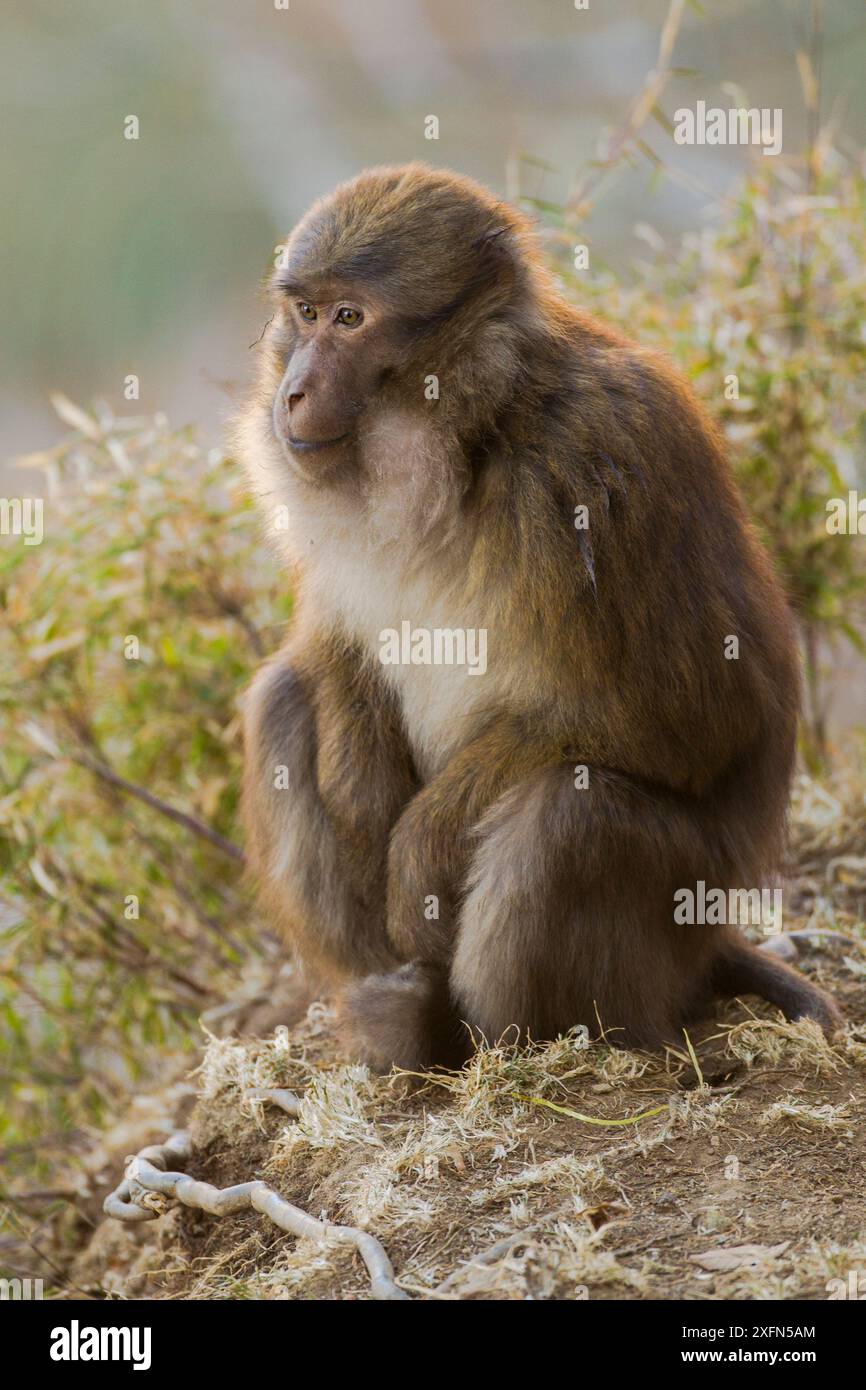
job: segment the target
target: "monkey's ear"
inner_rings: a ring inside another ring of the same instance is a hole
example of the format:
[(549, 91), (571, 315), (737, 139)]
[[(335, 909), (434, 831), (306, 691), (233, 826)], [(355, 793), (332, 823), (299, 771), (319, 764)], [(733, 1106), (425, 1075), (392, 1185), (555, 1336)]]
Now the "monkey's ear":
[(473, 249), (482, 249), (492, 245), (496, 245), (497, 239), (507, 234), (510, 229), (506, 225), (486, 232), (477, 238), (473, 243)]
[(472, 245), (477, 257), (477, 276), (479, 285), (490, 284), (498, 286), (500, 290), (507, 290), (514, 284), (517, 276), (515, 249), (511, 243), (509, 235), (513, 229), (507, 225), (493, 227), (476, 238)]

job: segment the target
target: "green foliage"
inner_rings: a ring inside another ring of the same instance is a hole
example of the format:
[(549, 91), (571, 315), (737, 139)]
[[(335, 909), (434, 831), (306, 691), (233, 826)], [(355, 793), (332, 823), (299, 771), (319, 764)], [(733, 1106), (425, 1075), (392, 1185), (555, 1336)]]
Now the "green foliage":
[(288, 599), (231, 464), (162, 424), (92, 418), (61, 399), (58, 409), (77, 430), (74, 440), (31, 462), (48, 470), (44, 544), (32, 547), (8, 537), (0, 551), (0, 780), (0, 865), (7, 912), (0, 916), (0, 1075), (8, 1099), (0, 1114), (0, 1146), (99, 1116), (146, 1066), (192, 1035), (197, 1014), (219, 999), (245, 957), (263, 947), (241, 887), (238, 860), (107, 780), (108, 769), (231, 841), (236, 832), (239, 760), (238, 697), (256, 663), (278, 640), (276, 620), (288, 617)]

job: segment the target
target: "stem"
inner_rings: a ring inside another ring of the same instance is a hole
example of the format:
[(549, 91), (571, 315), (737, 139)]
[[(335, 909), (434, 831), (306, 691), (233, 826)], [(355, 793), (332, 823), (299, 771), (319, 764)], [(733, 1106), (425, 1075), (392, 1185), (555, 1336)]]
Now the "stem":
[(656, 107), (667, 84), (670, 73), (670, 62), (683, 15), (685, 0), (671, 0), (660, 38), (656, 66), (648, 73), (641, 91), (633, 102), (623, 123), (612, 139), (606, 157), (599, 166), (586, 173), (568, 199), (568, 205), (582, 216), (588, 211), (590, 195), (610, 170), (614, 168)]
[(69, 754), (72, 761), (88, 769), (106, 783), (144, 803), (164, 816), (202, 838), (231, 858), (241, 863), (246, 862), (242, 849), (193, 816), (177, 809), (145, 789), (131, 782), (97, 759), (86, 753)]
[(806, 720), (807, 732), (812, 745), (813, 754), (821, 764), (826, 763), (826, 720), (820, 697), (820, 677), (818, 653), (818, 634), (814, 623), (806, 622), (803, 626), (807, 701)]

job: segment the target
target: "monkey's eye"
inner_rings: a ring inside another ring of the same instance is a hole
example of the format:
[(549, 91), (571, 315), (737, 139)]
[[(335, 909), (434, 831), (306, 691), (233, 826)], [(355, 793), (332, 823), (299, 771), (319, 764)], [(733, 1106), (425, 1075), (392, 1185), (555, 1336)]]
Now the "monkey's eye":
[(313, 306), (304, 302), (299, 302), (297, 306), (301, 317), (309, 322), (317, 320), (317, 312)]
[(352, 328), (357, 326), (363, 321), (363, 315), (361, 311), (348, 307), (343, 307), (338, 312), (336, 316), (336, 321), (345, 326)]

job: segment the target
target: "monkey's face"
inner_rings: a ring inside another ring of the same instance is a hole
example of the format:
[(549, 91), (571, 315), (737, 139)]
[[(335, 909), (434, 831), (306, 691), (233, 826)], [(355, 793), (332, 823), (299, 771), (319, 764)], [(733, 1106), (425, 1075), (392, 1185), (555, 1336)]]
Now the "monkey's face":
[[(292, 232), (271, 285), (274, 315), (263, 342), (261, 374), (251, 408), (240, 421), (238, 441), (257, 489), (264, 497), (281, 493), (289, 476), (319, 488), (345, 482), (370, 490), (384, 481), (395, 492), (400, 478), (415, 486), (433, 457), (449, 451), (457, 457), (455, 442), (505, 395), (517, 368), (510, 355), (507, 318), (520, 298), (528, 275), (519, 248), (526, 231), (520, 217), (470, 181), (419, 166), (368, 171), (313, 206)], [(440, 398), (439, 379), (449, 384)]]
[(285, 369), (273, 399), (272, 422), (276, 439), (290, 461), (308, 475), (329, 470), (353, 443), (360, 416), (398, 360), (395, 335), (389, 328), (388, 315), (369, 290), (346, 283), (321, 281), (280, 283), (276, 342)]
[(416, 165), (403, 168), (367, 171), (313, 206), (292, 233), (271, 288), (276, 313), (266, 342), (271, 354), (264, 381), (277, 448), (294, 472), (320, 482), (362, 460), (352, 442), (366, 441), (369, 429), (381, 427), (396, 402), (401, 414), (424, 414), (424, 377), (448, 370), (454, 356), (466, 365), (469, 342), (485, 357), (484, 324), (507, 309), (520, 279), (514, 247), (522, 234), (519, 217), (469, 181)]

